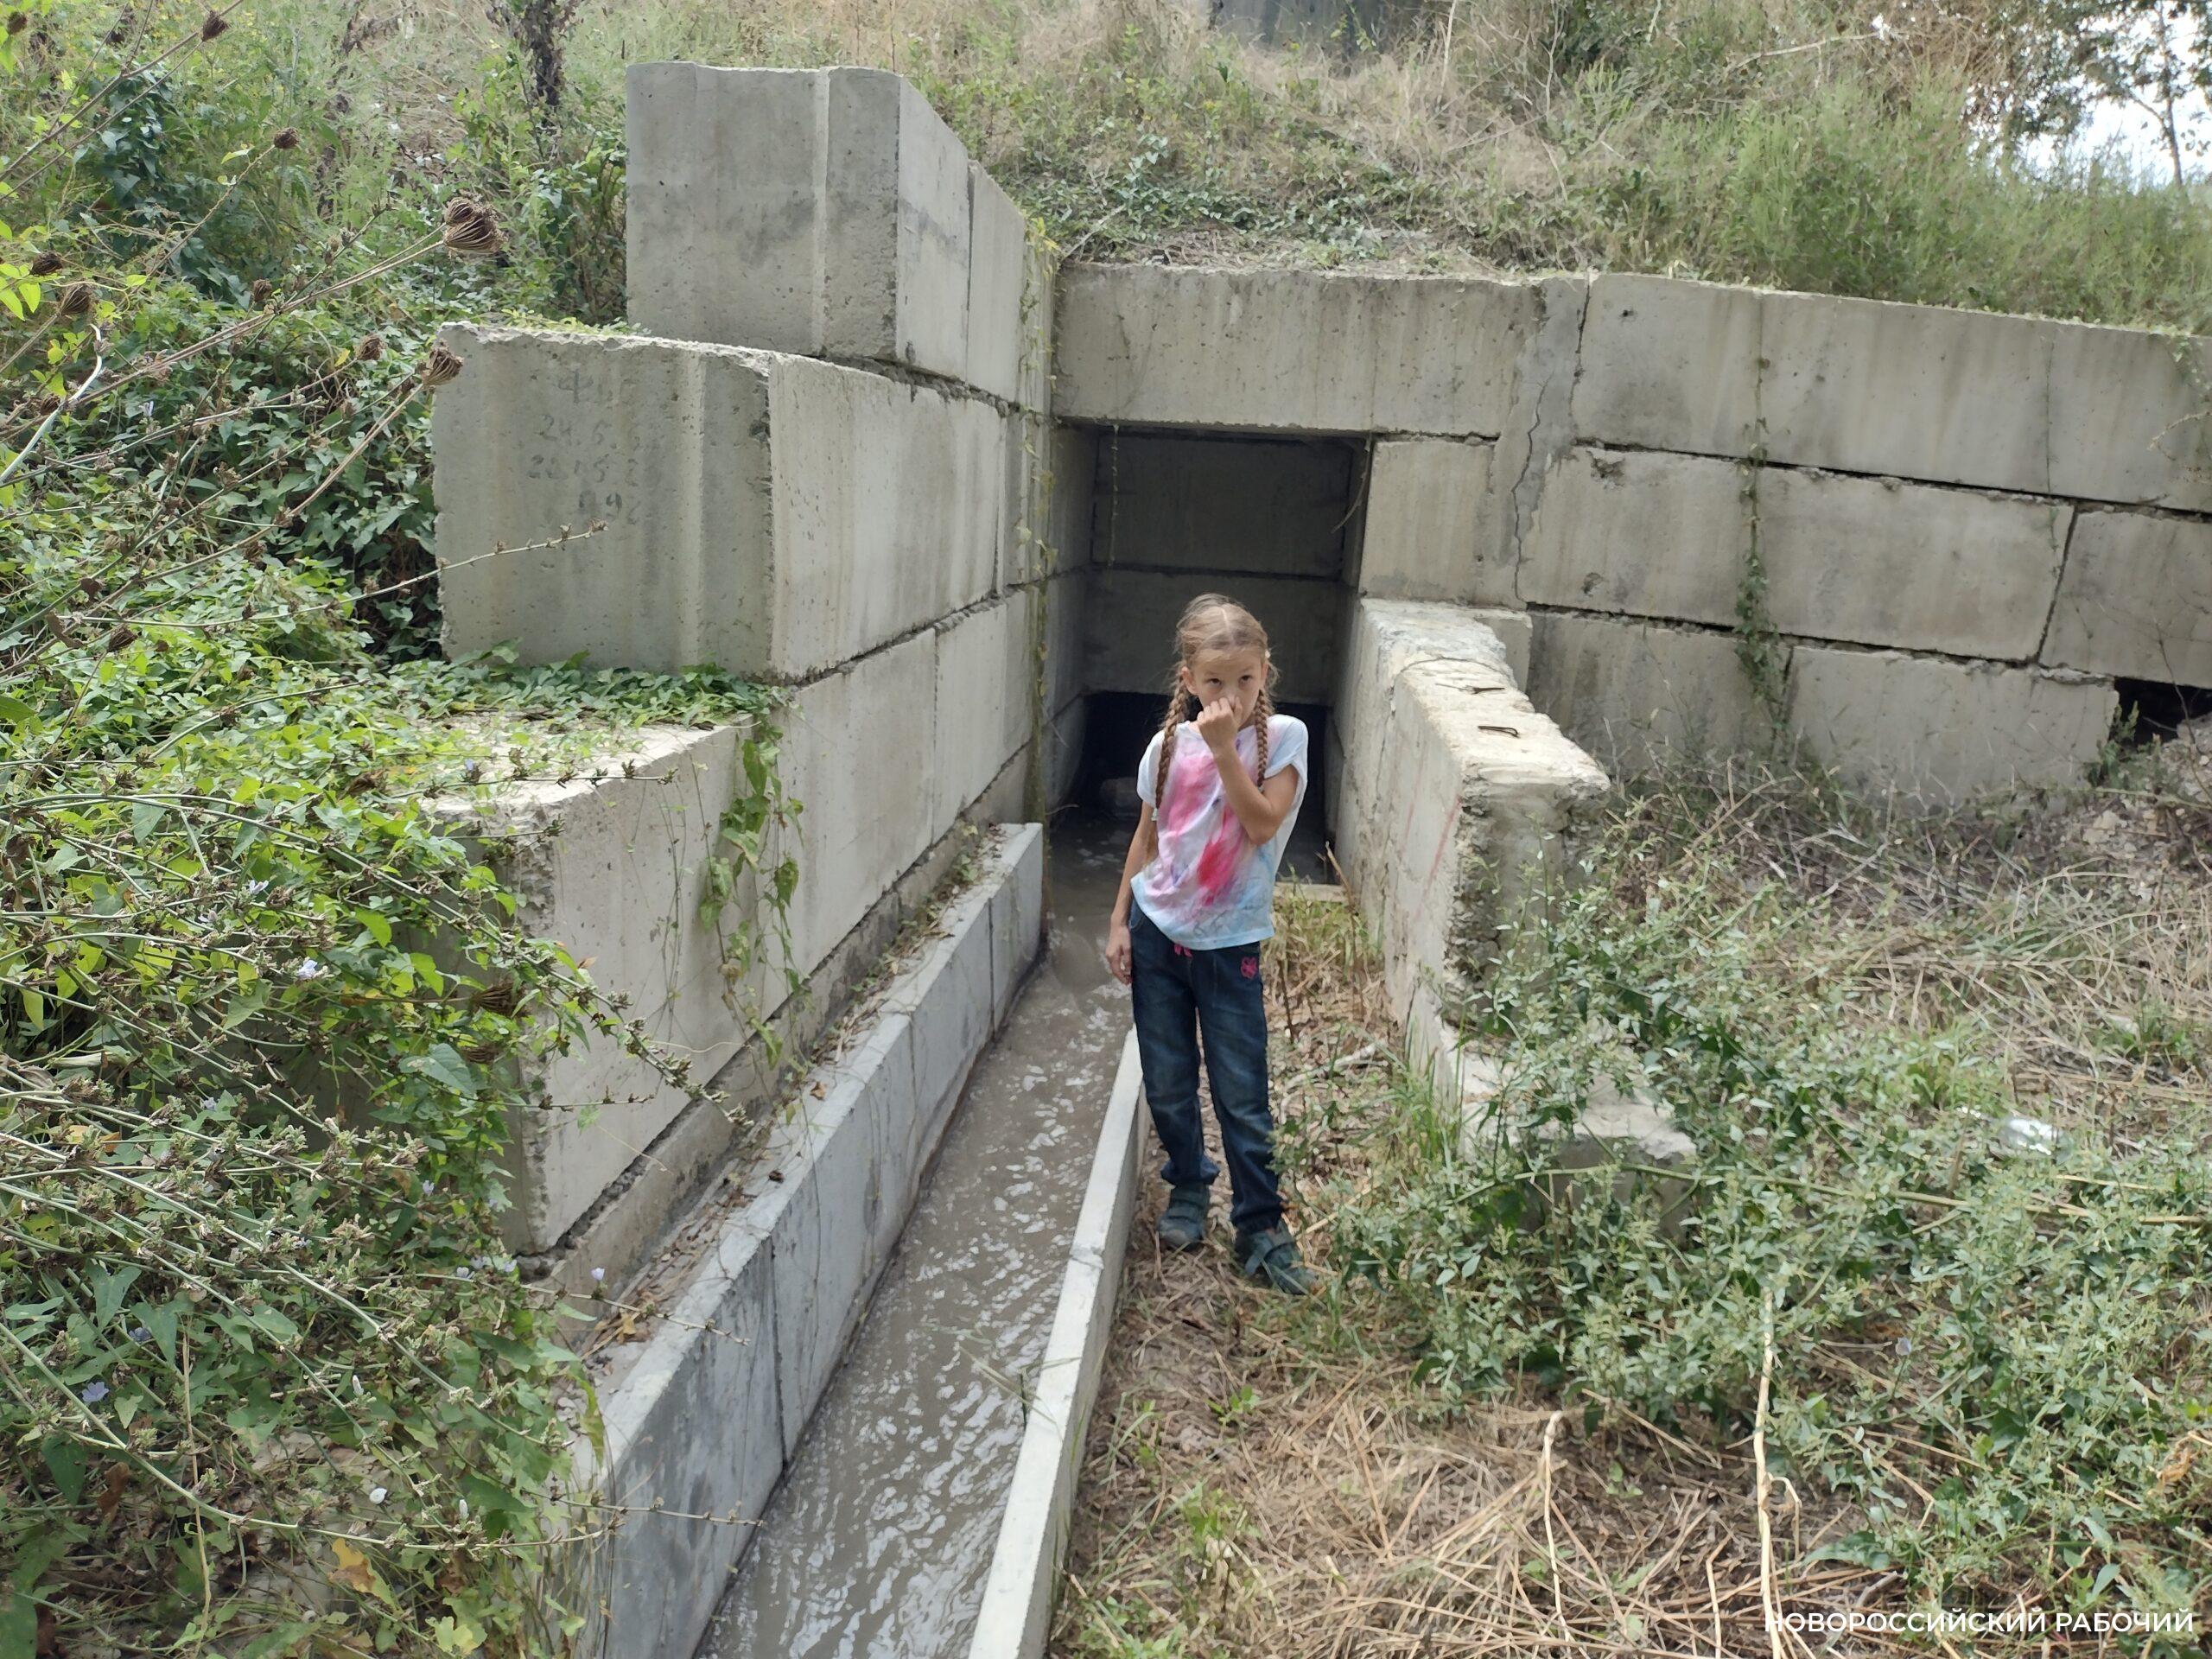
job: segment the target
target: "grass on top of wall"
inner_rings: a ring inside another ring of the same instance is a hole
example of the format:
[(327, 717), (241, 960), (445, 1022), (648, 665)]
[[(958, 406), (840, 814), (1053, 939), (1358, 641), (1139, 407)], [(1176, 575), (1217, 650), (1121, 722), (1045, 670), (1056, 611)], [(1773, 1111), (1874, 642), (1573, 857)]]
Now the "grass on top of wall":
[(586, 0), (560, 42), (560, 105), (549, 123), (529, 107), (530, 71), (481, 7), (447, 1), (358, 16), (297, 0), (264, 0), (235, 14), (226, 84), (275, 87), (270, 119), (313, 120), (321, 188), (390, 208), (429, 185), (483, 190), (522, 228), (497, 290), (503, 302), (602, 321), (619, 316), (623, 287), (620, 204), (622, 67), (678, 57), (731, 65), (880, 65), (911, 77), (986, 165), (1065, 248), (1084, 257), (1454, 270), (1611, 269), (2196, 331), (2212, 325), (2212, 247), (2202, 201), (2105, 156), (2033, 172), (2003, 139), (2010, 10), (1989, 0), (1872, 27), (1873, 0), (1510, 0), (1480, 8), (1446, 5), (1391, 50), (1273, 52), (1205, 29), (1174, 0), (754, 0), (737, 7), (691, 0)]

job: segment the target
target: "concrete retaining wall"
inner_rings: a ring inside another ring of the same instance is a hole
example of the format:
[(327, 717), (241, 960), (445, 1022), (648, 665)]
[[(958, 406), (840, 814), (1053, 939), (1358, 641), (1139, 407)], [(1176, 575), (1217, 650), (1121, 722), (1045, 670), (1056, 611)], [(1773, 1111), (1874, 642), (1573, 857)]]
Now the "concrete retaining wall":
[(890, 981), (870, 1020), (843, 1050), (801, 1081), (759, 1161), (743, 1175), (746, 1198), (714, 1227), (697, 1257), (664, 1294), (667, 1316), (595, 1359), (605, 1430), (604, 1459), (580, 1446), (581, 1483), (603, 1503), (611, 1528), (577, 1565), (601, 1614), (579, 1637), (579, 1651), (608, 1659), (654, 1659), (694, 1649), (855, 1325), (912, 1206), (922, 1173), (976, 1058), (1011, 1007), (1016, 985), (1038, 950), (1043, 921), (1041, 827), (1001, 829), (973, 885), (944, 912), (940, 936)]
[(1344, 668), (1334, 700), (1331, 817), (1339, 861), (1379, 942), (1394, 1010), (1414, 1028), (1431, 1030), (1459, 1014), (1468, 993), (1510, 943), (1512, 930), (1554, 884), (1571, 880), (1578, 840), (1589, 830), (1609, 784), (1605, 773), (1529, 701), (1512, 676), (1503, 644), (1464, 607), (1360, 599), (1352, 601)]
[[(1372, 599), (1440, 600), (1535, 613), (1528, 683), (1539, 705), (1574, 732), (1618, 734), (1608, 758), (1632, 769), (1669, 747), (1732, 747), (1786, 733), (1855, 782), (1934, 798), (2076, 778), (2101, 749), (2106, 695), (2077, 677), (2212, 684), (2212, 345), (2130, 330), (1632, 276), (1476, 282), (1147, 267), (1069, 267), (1060, 291), (1058, 414), (1094, 426), (1366, 435), (1372, 454), (1349, 572)], [(1810, 652), (1775, 708), (1746, 712), (1741, 673), (1675, 673), (1674, 663), (1721, 661), (1707, 631), (1736, 632), (1748, 618), (1773, 632), (1780, 658)], [(1895, 683), (1926, 702), (1844, 696), (1835, 647), (1904, 653)], [(1989, 741), (1950, 741), (1949, 721), (2004, 728)]]

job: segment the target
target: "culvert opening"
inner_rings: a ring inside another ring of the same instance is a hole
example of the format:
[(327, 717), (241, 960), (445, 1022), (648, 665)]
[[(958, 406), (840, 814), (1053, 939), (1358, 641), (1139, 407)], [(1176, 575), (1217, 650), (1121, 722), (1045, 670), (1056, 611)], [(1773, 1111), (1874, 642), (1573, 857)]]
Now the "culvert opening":
[(1173, 626), (1186, 602), (1201, 593), (1219, 591), (1249, 607), (1267, 628), (1280, 676), (1275, 706), (1306, 722), (1310, 737), (1307, 789), (1282, 867), (1285, 877), (1329, 881), (1326, 759), (1330, 696), (1337, 679), (1340, 631), (1360, 540), (1367, 457), (1365, 443), (1344, 438), (1271, 436), (1181, 430), (1106, 429), (1096, 430), (1090, 489), (1089, 625), (1086, 628), (1087, 732), (1072, 798), (1132, 823), (1137, 809), (1126, 784), (1161, 717), (1174, 658)]
[(2130, 744), (2138, 746), (2173, 736), (2183, 725), (2212, 715), (2212, 688), (2183, 685), (2174, 683), (2121, 678), (2115, 682), (2119, 698), (2113, 730)]

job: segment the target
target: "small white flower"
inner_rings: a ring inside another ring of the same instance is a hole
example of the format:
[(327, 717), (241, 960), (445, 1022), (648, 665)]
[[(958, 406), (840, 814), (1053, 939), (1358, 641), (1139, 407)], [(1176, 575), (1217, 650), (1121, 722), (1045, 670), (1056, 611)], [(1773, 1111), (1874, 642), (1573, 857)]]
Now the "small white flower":
[(353, 1374), (350, 1378), (353, 1395), (357, 1397), (360, 1396), (364, 1392), (364, 1389), (357, 1374)]
[(470, 1268), (464, 1266), (456, 1269), (456, 1275), (464, 1281), (473, 1279), (473, 1271)]
[(372, 1489), (369, 1494), (370, 1502), (373, 1504), (380, 1505), (385, 1499), (388, 1489), (380, 1485)]
[(594, 1267), (590, 1271), (590, 1277), (595, 1284), (603, 1282), (606, 1275), (606, 1271), (603, 1267)]
[(323, 976), (328, 970), (313, 957), (302, 958), (294, 968), (293, 976), (296, 981), (308, 981)]
[(458, 1512), (460, 1519), (465, 1522), (469, 1518), (469, 1506), (467, 1501), (465, 1497), (458, 1500)]

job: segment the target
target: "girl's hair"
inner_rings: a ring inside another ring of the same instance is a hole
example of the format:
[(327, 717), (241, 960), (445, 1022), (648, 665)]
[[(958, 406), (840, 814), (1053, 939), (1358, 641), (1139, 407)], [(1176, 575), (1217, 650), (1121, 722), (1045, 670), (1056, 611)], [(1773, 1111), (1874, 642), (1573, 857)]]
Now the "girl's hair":
[[(1268, 647), (1265, 629), (1247, 609), (1224, 595), (1208, 592), (1191, 601), (1177, 626), (1178, 664), (1170, 676), (1168, 706), (1162, 722), (1154, 782), (1154, 828), (1163, 810), (1178, 726), (1198, 711), (1198, 700), (1182, 683), (1180, 671), (1201, 653), (1256, 650), (1265, 656)], [(1268, 722), (1273, 712), (1272, 690), (1276, 671), (1269, 660), (1256, 707), (1255, 781), (1264, 783), (1268, 754)]]

